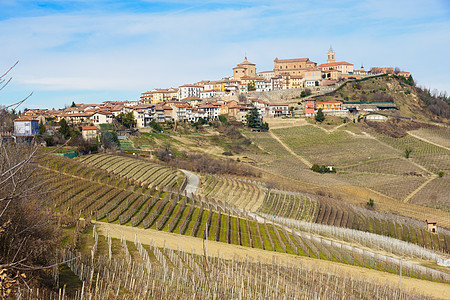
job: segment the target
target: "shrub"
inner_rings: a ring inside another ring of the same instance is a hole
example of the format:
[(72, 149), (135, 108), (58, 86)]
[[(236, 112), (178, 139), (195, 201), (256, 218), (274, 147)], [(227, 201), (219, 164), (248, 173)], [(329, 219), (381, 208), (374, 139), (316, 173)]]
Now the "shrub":
[(444, 172), (442, 171), (441, 170), (438, 174), (439, 177), (443, 177), (444, 176)]
[(411, 151), (412, 153), (412, 149), (408, 148), (406, 149), (405, 150), (405, 158), (407, 158), (407, 160), (410, 156)]
[(374, 206), (374, 200), (370, 198), (368, 202), (366, 204), (368, 207), (373, 208)]

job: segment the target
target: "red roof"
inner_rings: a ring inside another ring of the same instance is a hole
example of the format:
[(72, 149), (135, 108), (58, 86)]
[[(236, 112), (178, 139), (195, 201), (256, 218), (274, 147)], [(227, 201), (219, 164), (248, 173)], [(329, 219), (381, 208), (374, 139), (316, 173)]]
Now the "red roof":
[(84, 131), (85, 130), (97, 130), (97, 127), (95, 126), (82, 126), (82, 130)]
[(19, 118), (14, 120), (14, 122), (38, 122), (38, 120), (33, 118), (29, 116), (23, 116)]
[(321, 101), (316, 103), (318, 104), (322, 103), (323, 104), (328, 103), (332, 104), (331, 103), (339, 104), (337, 103), (341, 104), (342, 102), (334, 100), (331, 100), (327, 101)]
[(319, 65), (318, 67), (328, 67), (342, 65), (352, 65), (353, 67), (353, 64), (343, 61), (344, 62), (341, 62), (327, 63)]

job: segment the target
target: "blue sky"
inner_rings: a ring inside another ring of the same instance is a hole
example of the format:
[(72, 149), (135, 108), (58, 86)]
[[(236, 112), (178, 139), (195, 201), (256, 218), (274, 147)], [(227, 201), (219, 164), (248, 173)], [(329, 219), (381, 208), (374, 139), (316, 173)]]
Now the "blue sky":
[(0, 0), (0, 73), (19, 60), (19, 64), (11, 73), (13, 82), (0, 92), (0, 105), (14, 102), (33, 92), (32, 96), (23, 107), (44, 108), (60, 108), (73, 102), (98, 103), (107, 100), (131, 100), (139, 98), (140, 93), (155, 88), (173, 87), (206, 79), (215, 80), (231, 75), (232, 68), (247, 55), (250, 61), (256, 63), (258, 71), (273, 69), (273, 58), (307, 57), (318, 63), (324, 63), (330, 44), (335, 50), (337, 59), (351, 62), (357, 67), (387, 66), (398, 67), (411, 72), (420, 85), (450, 93), (450, 81), (447, 75), (450, 68), (450, 1), (402, 1), (349, 1), (267, 1), (263, 0), (219, 1), (118, 1), (98, 0), (48, 1)]

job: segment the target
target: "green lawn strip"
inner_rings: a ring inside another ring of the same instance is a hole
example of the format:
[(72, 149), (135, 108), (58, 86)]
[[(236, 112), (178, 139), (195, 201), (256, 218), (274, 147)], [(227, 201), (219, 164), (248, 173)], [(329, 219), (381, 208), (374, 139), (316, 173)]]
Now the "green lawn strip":
[(268, 236), (270, 233), (266, 231), (263, 223), (258, 223), (261, 235), (263, 241), (262, 242), (264, 246), (264, 249), (267, 250), (271, 251), (275, 251), (272, 247)]
[(373, 218), (374, 228), (374, 233), (381, 235), (381, 230), (380, 226), (379, 221), (377, 218)]
[[(202, 217), (200, 221), (196, 235), (196, 237), (204, 239), (203, 238), (204, 232), (206, 227), (206, 223), (209, 212), (208, 210), (204, 210)], [(212, 224), (208, 225), (208, 239), (210, 240), (214, 240), (214, 231), (213, 231), (215, 228), (213, 224), (217, 218), (217, 214), (213, 212), (211, 218), (211, 223)]]
[(249, 221), (249, 225), (250, 229), (251, 237), (253, 244), (253, 248), (264, 249), (263, 246), (262, 242), (258, 234), (257, 226), (258, 226), (256, 222), (252, 221)]
[[(294, 237), (293, 234), (289, 234), (289, 236), (292, 240), (294, 244), (297, 248), (298, 252), (298, 255), (303, 256), (308, 256), (308, 255), (303, 248), (304, 247), (307, 249), (307, 247), (300, 237), (297, 236), (297, 238)], [(303, 245), (303, 247), (300, 244), (301, 241)], [(312, 254), (310, 255), (313, 255), (313, 253), (311, 253), (311, 251), (308, 252)]]
[[(230, 243), (235, 245), (239, 245), (239, 234), (242, 235), (242, 226), (240, 226), (238, 228), (238, 224), (240, 225), (240, 223), (239, 218), (237, 218), (233, 216), (231, 216), (230, 219), (231, 224)], [(241, 230), (240, 233), (238, 232), (239, 228), (240, 227)], [(241, 239), (242, 241), (242, 237), (241, 235)]]
[[(152, 264), (157, 264), (161, 266), (160, 262), (157, 259), (153, 252), (153, 251), (150, 250), (150, 246), (145, 244), (142, 244), (142, 245), (145, 250), (146, 248), (147, 254), (148, 252), (149, 259)], [(142, 241), (140, 242), (142, 243)]]
[(228, 239), (227, 237), (230, 232), (229, 232), (227, 223), (228, 215), (222, 214), (221, 217), (220, 235), (219, 240), (221, 242), (228, 243)]
[(250, 244), (249, 236), (249, 232), (247, 230), (246, 222), (245, 219), (238, 218), (237, 220), (240, 222), (241, 234), (241, 238), (242, 246), (248, 247), (252, 246)]
[(61, 289), (63, 286), (66, 293), (66, 296), (74, 296), (74, 293), (78, 292), (82, 289), (83, 283), (75, 273), (69, 268), (67, 264), (63, 264), (58, 266), (59, 274), (59, 284)]
[(86, 232), (81, 232), (79, 236), (79, 243), (80, 247), (79, 251), (86, 254), (91, 254), (91, 250), (95, 242), (94, 238), (93, 237), (93, 226), (89, 226)]
[(275, 251), (282, 253), (286, 253), (281, 245), (279, 240), (275, 232), (273, 227), (274, 225), (270, 223), (267, 223), (267, 227), (269, 231), (270, 237), (271, 237), (274, 244)]
[(180, 226), (182, 225), (186, 218), (189, 212), (190, 206), (191, 205), (186, 205), (186, 206), (180, 217), (178, 222), (174, 228), (173, 233), (180, 234)]
[(168, 225), (169, 227), (169, 225), (175, 217), (182, 206), (181, 203), (178, 203), (173, 210), (170, 216), (166, 222), (162, 230), (165, 231), (169, 231)]
[(402, 240), (403, 238), (402, 228), (401, 224), (397, 223), (395, 225), (396, 229), (396, 233), (397, 239)]
[(111, 250), (113, 257), (118, 258), (124, 258), (124, 250), (122, 245), (120, 239), (112, 238), (111, 241)]
[(388, 226), (389, 236), (395, 238), (396, 238), (396, 233), (395, 226), (394, 222), (390, 221), (388, 222)]
[(292, 248), (291, 244), (288, 240), (289, 237), (286, 237), (286, 236), (281, 228), (277, 230), (279, 231), (280, 236), (282, 241), (286, 246), (286, 253), (292, 254), (296, 254), (295, 250)]
[(164, 216), (168, 214), (168, 211), (170, 207), (171, 203), (172, 200), (169, 200), (162, 210), (156, 218), (150, 228), (152, 229), (156, 229), (157, 231), (156, 225), (159, 220)]
[[(193, 212), (191, 220), (188, 224), (185, 233), (185, 235), (192, 235), (192, 230), (194, 226), (196, 220), (197, 220), (200, 210), (200, 208), (195, 208), (194, 212)], [(179, 227), (178, 230), (179, 232)]]
[(373, 218), (369, 217), (367, 219), (367, 228), (368, 232), (373, 233), (375, 233), (375, 229), (374, 222)]
[(139, 253), (139, 252), (134, 244), (134, 242), (130, 241), (126, 241), (127, 247), (133, 261), (139, 262), (140, 263), (144, 263), (144, 262)]

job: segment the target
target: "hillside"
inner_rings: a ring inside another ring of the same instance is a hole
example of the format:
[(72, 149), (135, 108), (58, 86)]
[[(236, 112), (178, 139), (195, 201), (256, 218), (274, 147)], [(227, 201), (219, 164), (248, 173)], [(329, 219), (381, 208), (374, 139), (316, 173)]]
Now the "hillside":
[[(386, 102), (393, 101), (398, 109), (386, 111), (386, 114), (410, 118), (421, 121), (447, 122), (450, 115), (450, 111), (448, 99), (443, 100), (438, 97), (432, 97), (430, 92), (414, 86), (414, 83), (401, 77), (384, 75), (365, 79), (346, 82), (343, 86), (335, 91), (325, 95), (314, 97), (318, 101), (336, 100), (346, 102)], [(437, 110), (435, 106), (439, 106)]]

